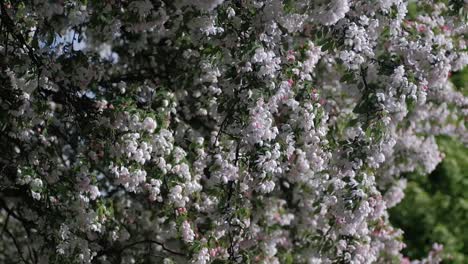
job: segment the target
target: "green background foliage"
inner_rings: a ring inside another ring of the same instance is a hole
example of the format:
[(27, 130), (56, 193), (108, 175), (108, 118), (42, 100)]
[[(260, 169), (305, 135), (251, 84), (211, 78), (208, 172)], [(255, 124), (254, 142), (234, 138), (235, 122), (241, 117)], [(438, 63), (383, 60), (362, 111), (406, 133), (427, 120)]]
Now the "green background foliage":
[[(398, 205), (390, 210), (390, 220), (396, 226), (404, 230), (404, 240), (407, 246), (402, 252), (411, 259), (419, 259), (425, 257), (431, 249), (432, 243), (440, 243), (444, 245), (444, 251), (446, 258), (443, 263), (468, 263), (468, 148), (459, 141), (445, 137), (438, 137), (439, 148), (445, 155), (444, 159), (430, 175), (415, 173), (404, 175), (408, 180), (408, 184), (403, 201)], [(468, 67), (463, 70), (452, 75), (452, 81), (463, 94), (468, 94)]]

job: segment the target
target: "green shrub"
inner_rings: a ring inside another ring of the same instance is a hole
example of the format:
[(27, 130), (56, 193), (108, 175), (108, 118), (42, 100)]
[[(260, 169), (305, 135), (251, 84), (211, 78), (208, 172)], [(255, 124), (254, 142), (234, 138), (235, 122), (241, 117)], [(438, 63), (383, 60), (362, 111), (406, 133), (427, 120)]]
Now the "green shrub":
[(404, 240), (408, 247), (402, 252), (412, 259), (425, 257), (429, 251), (432, 243), (440, 243), (444, 245), (446, 258), (446, 263), (468, 263), (468, 149), (460, 142), (447, 138), (439, 138), (438, 142), (441, 150), (446, 156), (442, 163), (429, 175), (411, 174), (405, 175), (408, 179), (408, 186), (405, 192), (406, 196), (400, 204), (391, 210), (390, 217), (392, 223), (404, 230)]

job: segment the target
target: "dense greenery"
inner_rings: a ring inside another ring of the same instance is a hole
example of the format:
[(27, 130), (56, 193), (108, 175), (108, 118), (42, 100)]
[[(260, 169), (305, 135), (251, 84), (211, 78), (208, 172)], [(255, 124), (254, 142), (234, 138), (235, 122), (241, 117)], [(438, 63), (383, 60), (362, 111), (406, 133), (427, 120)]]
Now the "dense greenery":
[[(462, 142), (446, 137), (439, 137), (438, 142), (440, 150), (445, 154), (445, 158), (429, 176), (419, 173), (413, 173), (405, 175), (409, 182), (405, 194), (405, 199), (397, 206), (390, 211), (390, 218), (393, 223), (405, 231), (404, 239), (407, 246), (402, 252), (411, 258), (419, 258), (426, 255), (430, 251), (432, 243), (443, 243), (448, 263), (468, 263), (468, 231), (466, 227), (468, 216), (468, 163), (468, 148)], [(457, 89), (465, 95), (468, 95), (468, 66), (453, 74), (450, 79)]]
[(466, 95), (468, 94), (468, 67), (465, 67), (464, 69), (456, 73), (454, 73), (451, 79), (455, 86), (460, 90)]

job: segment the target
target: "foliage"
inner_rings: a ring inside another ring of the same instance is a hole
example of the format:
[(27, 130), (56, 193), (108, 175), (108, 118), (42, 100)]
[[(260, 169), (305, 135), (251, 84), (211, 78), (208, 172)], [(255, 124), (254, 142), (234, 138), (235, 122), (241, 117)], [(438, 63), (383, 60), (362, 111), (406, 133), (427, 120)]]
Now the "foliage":
[(401, 203), (390, 210), (390, 221), (396, 226), (404, 230), (404, 240), (407, 246), (402, 252), (413, 259), (423, 257), (431, 250), (430, 245), (434, 243), (440, 243), (444, 245), (444, 253), (447, 263), (466, 263), (468, 259), (468, 234), (466, 228), (466, 219), (468, 219), (468, 195), (466, 191), (468, 187), (468, 148), (462, 143), (446, 137), (441, 137), (438, 141), (439, 147), (444, 154), (445, 158), (429, 176), (423, 174), (413, 173), (404, 176), (408, 179), (408, 185), (405, 191), (405, 197)]

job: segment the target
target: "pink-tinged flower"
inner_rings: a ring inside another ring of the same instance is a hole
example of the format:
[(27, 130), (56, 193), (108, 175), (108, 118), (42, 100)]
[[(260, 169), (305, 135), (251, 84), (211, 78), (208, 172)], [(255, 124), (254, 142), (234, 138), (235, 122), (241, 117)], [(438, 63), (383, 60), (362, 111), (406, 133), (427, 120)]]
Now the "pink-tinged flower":
[(399, 264), (410, 264), (411, 262), (409, 258), (405, 257), (401, 259), (401, 263)]
[(195, 234), (191, 227), (190, 223), (187, 220), (183, 222), (181, 228), (182, 235), (182, 239), (186, 242), (193, 242), (195, 238)]
[(56, 205), (57, 205), (61, 202), (60, 201), (57, 197), (51, 196), (50, 199), (51, 203), (52, 203)]
[(440, 27), (442, 28), (441, 29), (445, 32), (450, 32), (450, 27), (448, 25), (444, 25)]
[(295, 61), (294, 51), (293, 50), (289, 50), (288, 52), (287, 59), (288, 61), (293, 62)]
[(335, 221), (336, 221), (337, 224), (345, 224), (346, 222), (345, 218), (343, 217), (337, 217)]
[(289, 86), (295, 85), (294, 84), (294, 80), (290, 79), (288, 81)]
[(222, 249), (219, 245), (218, 247), (210, 249), (210, 256), (213, 257), (217, 256), (218, 255), (222, 252)]
[(185, 207), (179, 207), (181, 208), (177, 208), (178, 215), (179, 214), (185, 214), (187, 211)]
[(312, 91), (311, 96), (312, 99), (314, 100), (318, 100), (318, 90), (314, 88)]
[(210, 255), (211, 257), (215, 257), (217, 254), (217, 248), (213, 248), (211, 249), (210, 250)]
[(275, 213), (274, 215), (274, 219), (277, 221), (280, 221), (281, 219), (281, 215), (279, 213)]
[(156, 121), (152, 118), (150, 117), (146, 117), (143, 122), (143, 128), (148, 131), (148, 132), (153, 133), (154, 131), (157, 127)]
[(417, 28), (419, 32), (425, 32), (426, 30), (426, 26), (424, 25), (419, 25)]
[(437, 253), (441, 252), (443, 249), (443, 245), (436, 243), (434, 243), (433, 246), (433, 251)]

